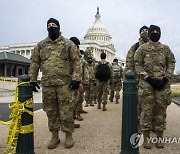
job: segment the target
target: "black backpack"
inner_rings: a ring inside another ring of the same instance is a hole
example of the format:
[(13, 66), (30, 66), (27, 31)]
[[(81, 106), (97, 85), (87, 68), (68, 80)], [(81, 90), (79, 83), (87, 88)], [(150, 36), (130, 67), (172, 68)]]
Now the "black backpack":
[(95, 74), (96, 79), (100, 80), (101, 81), (108, 81), (106, 80), (110, 79), (110, 69), (108, 65), (108, 62), (104, 64), (103, 64), (100, 62), (98, 62), (98, 64)]

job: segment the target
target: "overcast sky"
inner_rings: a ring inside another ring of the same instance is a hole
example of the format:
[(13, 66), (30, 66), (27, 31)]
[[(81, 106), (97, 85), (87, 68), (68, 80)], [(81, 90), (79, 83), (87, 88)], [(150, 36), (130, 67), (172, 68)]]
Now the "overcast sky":
[(72, 36), (77, 36), (80, 40), (83, 39), (88, 29), (92, 25), (95, 20), (95, 15), (97, 11), (97, 6), (99, 6), (101, 20), (108, 30), (112, 38), (112, 42), (115, 47), (117, 57), (125, 58), (127, 52), (132, 44), (138, 41), (139, 35), (139, 30), (141, 26), (154, 24), (160, 26), (162, 34), (160, 41), (170, 47), (176, 58), (176, 71), (180, 71), (180, 23), (179, 19), (180, 15), (180, 0), (0, 0), (0, 46), (1, 46), (19, 43), (24, 43), (37, 42), (43, 39), (47, 36), (46, 23), (49, 18), (53, 17), (59, 20), (61, 27), (61, 31), (64, 36), (68, 38)]

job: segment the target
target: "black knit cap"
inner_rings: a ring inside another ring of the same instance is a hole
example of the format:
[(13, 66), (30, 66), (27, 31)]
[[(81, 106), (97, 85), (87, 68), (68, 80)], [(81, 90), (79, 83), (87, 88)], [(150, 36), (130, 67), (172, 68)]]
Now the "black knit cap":
[(141, 27), (139, 31), (140, 34), (143, 29), (147, 29), (148, 31), (148, 27), (144, 25), (144, 26)]
[(77, 46), (81, 45), (80, 44), (80, 42), (78, 38), (76, 37), (71, 37), (70, 40)]
[(106, 59), (106, 53), (102, 52), (104, 53), (101, 53), (100, 57), (102, 58), (100, 59)]
[(59, 21), (54, 18), (50, 18), (47, 22), (47, 27), (48, 25), (48, 24), (52, 22), (53, 23), (55, 23), (58, 27), (60, 31), (60, 26)]
[(118, 62), (118, 59), (116, 58), (112, 61), (114, 62)]
[(149, 30), (148, 28), (148, 32), (149, 36), (152, 32), (153, 31), (155, 30), (159, 32), (161, 36), (161, 31), (160, 27), (159, 27), (155, 25), (150, 25)]

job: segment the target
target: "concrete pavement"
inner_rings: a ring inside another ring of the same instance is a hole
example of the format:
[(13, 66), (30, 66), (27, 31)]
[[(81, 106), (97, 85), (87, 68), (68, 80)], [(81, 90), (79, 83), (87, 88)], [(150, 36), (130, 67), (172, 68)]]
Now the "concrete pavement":
[[(46, 114), (42, 110), (42, 109), (35, 112), (34, 119), (34, 124), (35, 130), (34, 134), (35, 148), (35, 153), (38, 154), (44, 153), (45, 154), (55, 154), (59, 153), (66, 154), (116, 154), (120, 153), (121, 139), (121, 124), (122, 104), (117, 104), (108, 102), (107, 111), (98, 110), (96, 106), (94, 107), (88, 107), (84, 109), (88, 111), (88, 114), (83, 114), (84, 121), (74, 121), (77, 123), (82, 124), (80, 128), (75, 130), (73, 134), (73, 138), (75, 139), (75, 144), (73, 148), (69, 149), (64, 149), (64, 142), (65, 136), (63, 132), (60, 132), (61, 143), (56, 149), (52, 150), (47, 150), (47, 143), (49, 142), (51, 135), (49, 131), (48, 131)], [(180, 115), (180, 107), (173, 103), (168, 107), (167, 114), (167, 129), (164, 136), (180, 138), (180, 123), (179, 119)], [(167, 143), (164, 149), (160, 150), (153, 145), (152, 150), (146, 150), (141, 145), (140, 150), (140, 154), (180, 154), (180, 143)], [(8, 132), (8, 126), (0, 126), (0, 154), (9, 147), (5, 144)], [(41, 102), (41, 92), (34, 94), (34, 98), (37, 102)], [(156, 135), (152, 133), (152, 137)]]

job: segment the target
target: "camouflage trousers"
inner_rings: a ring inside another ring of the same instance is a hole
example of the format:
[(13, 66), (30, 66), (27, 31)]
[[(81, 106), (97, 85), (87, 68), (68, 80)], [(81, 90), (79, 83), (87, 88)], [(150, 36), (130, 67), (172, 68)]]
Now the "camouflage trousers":
[(84, 90), (82, 91), (76, 91), (75, 94), (76, 92), (75, 96), (76, 94), (75, 103), (75, 112), (78, 112), (82, 111), (83, 107), (82, 106), (84, 99)]
[(171, 102), (171, 92), (170, 85), (168, 82), (162, 90), (156, 90), (152, 87), (145, 81), (140, 79), (138, 92), (139, 96), (139, 102), (141, 106), (141, 110), (142, 110), (140, 117), (140, 121), (141, 129), (142, 131), (151, 130), (152, 124), (153, 119), (155, 123), (155, 130), (160, 131), (162, 131), (166, 129), (166, 110), (168, 106)]
[(93, 80), (91, 83), (90, 81), (86, 88), (85, 93), (85, 100), (86, 102), (90, 101), (94, 101), (95, 95), (94, 97), (95, 93), (94, 92), (95, 88)]
[(114, 96), (114, 94), (116, 99), (120, 99), (120, 92), (122, 87), (121, 82), (114, 82), (116, 83), (112, 83), (110, 89), (110, 98), (108, 99), (113, 100)]
[(94, 102), (97, 98), (97, 83), (95, 81), (94, 90)]
[(63, 132), (67, 132), (71, 133), (74, 132), (74, 120), (75, 96), (75, 92), (71, 90), (70, 90), (68, 85), (63, 85), (65, 86), (43, 86), (42, 91), (43, 104), (42, 105), (43, 109), (46, 113), (48, 118), (48, 126), (50, 131), (56, 130), (60, 131), (60, 127)]
[(107, 104), (108, 90), (108, 81), (98, 81), (97, 88), (97, 101), (98, 103)]

